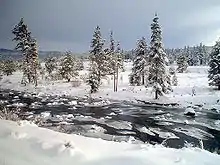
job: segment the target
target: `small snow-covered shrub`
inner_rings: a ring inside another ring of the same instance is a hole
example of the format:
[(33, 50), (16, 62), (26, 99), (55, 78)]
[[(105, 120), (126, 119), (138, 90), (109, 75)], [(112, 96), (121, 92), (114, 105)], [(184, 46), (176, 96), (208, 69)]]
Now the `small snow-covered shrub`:
[(77, 79), (75, 80), (73, 80), (71, 84), (72, 84), (72, 87), (79, 87), (81, 84), (82, 83), (81, 80)]
[(174, 66), (171, 66), (169, 69), (169, 71), (170, 75), (174, 75), (175, 74), (175, 70)]
[(88, 74), (84, 73), (86, 74), (80, 75), (80, 79), (85, 83), (87, 82), (88, 78)]
[(19, 108), (9, 109), (4, 107), (0, 107), (0, 119), (8, 120), (17, 121), (19, 120), (19, 116), (18, 116), (20, 112), (20, 109)]

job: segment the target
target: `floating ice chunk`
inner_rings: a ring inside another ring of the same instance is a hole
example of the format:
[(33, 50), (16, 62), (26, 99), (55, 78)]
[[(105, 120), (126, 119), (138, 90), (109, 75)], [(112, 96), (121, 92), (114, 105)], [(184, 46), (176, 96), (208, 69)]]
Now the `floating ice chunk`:
[(12, 106), (17, 107), (25, 107), (27, 105), (23, 103), (13, 103)]
[(42, 112), (41, 115), (43, 118), (47, 119), (51, 117), (51, 113), (49, 112)]
[(196, 114), (195, 110), (192, 108), (190, 107), (186, 109), (184, 113), (184, 115), (191, 116), (195, 116)]
[(77, 101), (72, 101), (68, 103), (70, 104), (68, 105), (77, 105)]
[(138, 128), (139, 131), (150, 135), (155, 136), (155, 134), (145, 127), (140, 127), (142, 128)]

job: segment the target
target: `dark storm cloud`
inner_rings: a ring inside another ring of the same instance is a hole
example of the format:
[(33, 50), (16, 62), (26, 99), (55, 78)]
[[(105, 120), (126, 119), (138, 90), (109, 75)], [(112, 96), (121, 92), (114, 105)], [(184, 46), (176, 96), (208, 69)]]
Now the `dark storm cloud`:
[(10, 31), (20, 18), (24, 17), (25, 21), (28, 25), (33, 35), (37, 38), (40, 49), (47, 50), (71, 50), (75, 52), (88, 51), (94, 27), (98, 24), (101, 28), (103, 36), (108, 39), (108, 34), (111, 29), (115, 32), (115, 38), (121, 42), (123, 48), (130, 49), (134, 47), (138, 37), (145, 36), (149, 43), (150, 32), (150, 25), (155, 12), (158, 12), (163, 30), (164, 45), (167, 47), (181, 47), (187, 44), (196, 44), (202, 41), (206, 43), (216, 39), (220, 28), (220, 19), (218, 16), (220, 13), (220, 0), (214, 0), (147, 0), (75, 0), (0, 0), (0, 47), (14, 48), (11, 39), (13, 36)]

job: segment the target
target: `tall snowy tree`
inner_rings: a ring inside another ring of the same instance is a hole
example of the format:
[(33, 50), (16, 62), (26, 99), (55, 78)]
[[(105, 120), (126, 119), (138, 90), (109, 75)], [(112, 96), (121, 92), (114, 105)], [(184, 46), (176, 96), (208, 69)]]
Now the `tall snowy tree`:
[(177, 59), (177, 65), (178, 65), (177, 69), (178, 73), (182, 73), (187, 70), (187, 66), (188, 67), (186, 56), (185, 58), (184, 54), (183, 54), (179, 55), (179, 57)]
[(106, 66), (106, 65), (109, 66), (109, 64), (106, 64), (106, 60), (103, 49), (104, 44), (104, 40), (102, 38), (100, 28), (101, 27), (97, 26), (94, 32), (90, 47), (91, 47), (89, 58), (90, 62), (90, 69), (88, 83), (90, 85), (91, 89), (91, 93), (97, 92), (101, 82), (101, 77), (105, 75), (107, 71)]
[(162, 42), (162, 38), (161, 33), (162, 33), (158, 20), (159, 19), (157, 15), (156, 14), (153, 20), (153, 24), (152, 22), (151, 27), (152, 32), (150, 45), (149, 60), (149, 83), (152, 84), (153, 88), (155, 92), (155, 99), (158, 99), (163, 93), (167, 93), (170, 87), (171, 82), (170, 81), (170, 77), (166, 69), (166, 56), (165, 52), (163, 48)]
[(119, 41), (116, 46), (115, 43), (115, 41), (113, 37), (113, 31), (111, 31), (110, 34), (110, 45), (108, 51), (109, 51), (108, 58), (107, 56), (109, 63), (109, 68), (110, 74), (113, 74), (114, 88), (114, 92), (117, 92), (118, 78), (119, 70), (123, 68), (123, 59), (121, 50)]
[(210, 67), (209, 72), (208, 79), (209, 77), (209, 85), (212, 86), (217, 86), (219, 91), (220, 89), (220, 41), (217, 41), (210, 55), (210, 59), (211, 57), (209, 64)]
[(20, 22), (16, 25), (12, 31), (12, 32), (15, 36), (16, 37), (12, 40), (17, 42), (17, 44), (15, 48), (16, 49), (21, 51), (23, 55), (23, 65), (22, 63), (23, 76), (22, 81), (25, 83), (30, 83), (31, 81), (31, 73), (30, 69), (31, 69), (29, 65), (29, 51), (30, 47), (31, 33), (28, 29), (27, 25), (24, 22), (23, 18), (21, 18)]
[(141, 84), (144, 85), (145, 79), (144, 74), (145, 76), (145, 70), (146, 60), (147, 46), (146, 41), (144, 37), (142, 37), (137, 43), (137, 48), (135, 50), (135, 56), (133, 60), (133, 63), (132, 72), (130, 76), (130, 83), (131, 85), (135, 85), (140, 86)]
[(78, 72), (76, 70), (75, 64), (76, 65), (75, 59), (72, 54), (71, 52), (66, 52), (64, 56), (61, 60), (59, 72), (61, 76), (69, 82), (70, 82), (71, 78), (74, 78), (78, 76)]
[(16, 49), (21, 51), (23, 55), (23, 61), (22, 66), (23, 74), (22, 83), (29, 83), (34, 82), (36, 87), (37, 83), (37, 79), (36, 66), (38, 62), (38, 57), (36, 40), (32, 38), (31, 33), (28, 29), (27, 25), (24, 22), (23, 18), (21, 18), (20, 22), (13, 28), (12, 32), (15, 36), (16, 37), (12, 40), (17, 42), (17, 44), (15, 48)]
[(35, 39), (32, 38), (30, 42), (29, 53), (29, 63), (31, 74), (32, 79), (36, 87), (38, 84), (38, 75), (37, 70), (39, 66), (38, 57), (37, 43)]

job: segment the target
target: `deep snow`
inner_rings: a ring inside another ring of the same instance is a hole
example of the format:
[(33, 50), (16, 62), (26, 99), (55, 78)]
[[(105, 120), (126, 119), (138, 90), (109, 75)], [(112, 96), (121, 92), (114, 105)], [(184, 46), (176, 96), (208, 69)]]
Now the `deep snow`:
[(76, 135), (69, 135), (52, 131), (44, 128), (40, 128), (26, 121), (14, 122), (10, 121), (0, 120), (0, 165), (58, 165), (63, 164), (67, 165), (71, 164), (80, 165), (134, 165), (187, 165), (216, 165), (220, 160), (220, 156), (198, 148), (190, 148), (176, 149), (166, 148), (160, 145), (153, 146), (148, 144), (135, 144), (112, 142), (99, 139), (89, 138)]

